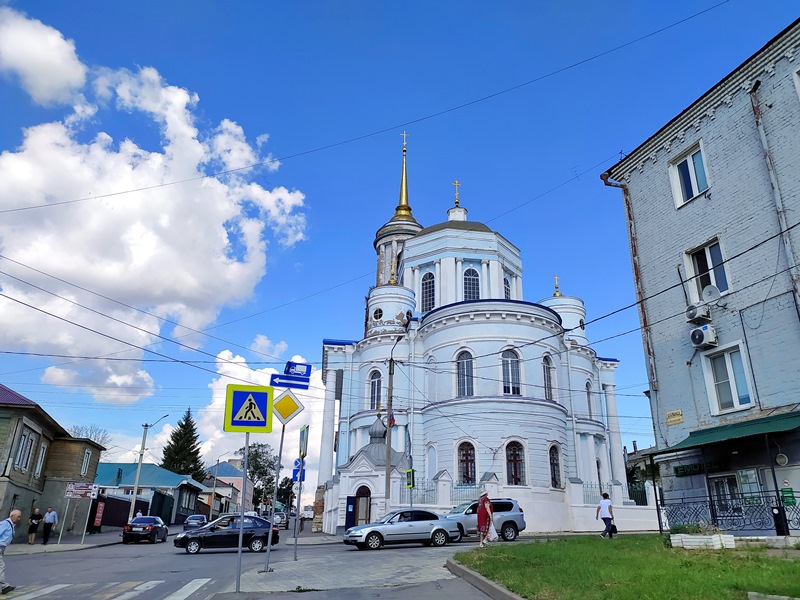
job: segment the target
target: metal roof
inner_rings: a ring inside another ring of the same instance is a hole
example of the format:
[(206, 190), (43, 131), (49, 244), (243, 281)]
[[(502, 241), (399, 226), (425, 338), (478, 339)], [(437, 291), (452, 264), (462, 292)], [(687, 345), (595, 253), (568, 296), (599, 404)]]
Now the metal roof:
[[(184, 484), (186, 484), (201, 490), (205, 487), (188, 475), (177, 474), (151, 463), (142, 463), (140, 472), (139, 487), (172, 488), (177, 488)], [(103, 487), (134, 487), (138, 463), (99, 463), (95, 483)]]

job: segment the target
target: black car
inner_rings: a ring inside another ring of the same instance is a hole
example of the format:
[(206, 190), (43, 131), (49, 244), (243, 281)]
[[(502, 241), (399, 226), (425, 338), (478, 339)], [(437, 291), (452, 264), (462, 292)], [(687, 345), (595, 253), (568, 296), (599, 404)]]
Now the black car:
[[(190, 554), (196, 554), (202, 549), (231, 548), (239, 548), (238, 543), (241, 517), (237, 515), (221, 517), (199, 528), (179, 533), (174, 540), (174, 547), (183, 548)], [(279, 532), (268, 520), (253, 516), (244, 516), (243, 546), (254, 552), (259, 552), (265, 549), (268, 536), (271, 531), (271, 545), (279, 543)]]
[(194, 515), (190, 515), (185, 521), (183, 527), (184, 531), (195, 529), (203, 526), (207, 524), (208, 520), (206, 516), (201, 514), (196, 514)]
[(166, 541), (169, 533), (167, 526), (159, 516), (142, 516), (133, 518), (123, 529), (122, 536), (122, 543), (127, 544), (132, 541), (138, 542), (144, 540), (155, 543), (159, 540)]

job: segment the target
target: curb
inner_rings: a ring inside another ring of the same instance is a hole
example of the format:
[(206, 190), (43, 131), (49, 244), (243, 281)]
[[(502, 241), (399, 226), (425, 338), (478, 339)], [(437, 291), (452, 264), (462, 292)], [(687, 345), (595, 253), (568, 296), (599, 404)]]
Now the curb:
[(799, 600), (795, 597), (771, 595), (763, 594), (756, 592), (748, 592), (747, 600)]
[(458, 563), (449, 557), (446, 562), (446, 568), (452, 573), (495, 600), (525, 600), (523, 597), (486, 578), (474, 571)]

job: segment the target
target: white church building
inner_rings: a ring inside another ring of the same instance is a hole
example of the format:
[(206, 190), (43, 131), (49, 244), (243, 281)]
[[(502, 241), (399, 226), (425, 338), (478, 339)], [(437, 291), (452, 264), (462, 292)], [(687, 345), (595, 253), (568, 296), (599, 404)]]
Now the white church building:
[(469, 221), (457, 194), (444, 222), (425, 227), (416, 221), (409, 203), (404, 146), (399, 203), (391, 219), (376, 232), (377, 278), (366, 299), (364, 334), (357, 340), (323, 339), (324, 406), (315, 530), (338, 534), (351, 525), (375, 521), (390, 510), (411, 505), (443, 514), (455, 505), (476, 499), (481, 489), (488, 489), (491, 498), (515, 498), (524, 511), (528, 531), (595, 531), (595, 508), (603, 491), (611, 493), (618, 520), (626, 530), (658, 528), (651, 486), (644, 502), (631, 500), (628, 491), (615, 397), (616, 359), (599, 357), (589, 345), (584, 329), (585, 309), (582, 299), (559, 292), (533, 303), (523, 298), (523, 263), (518, 247), (482, 223)]

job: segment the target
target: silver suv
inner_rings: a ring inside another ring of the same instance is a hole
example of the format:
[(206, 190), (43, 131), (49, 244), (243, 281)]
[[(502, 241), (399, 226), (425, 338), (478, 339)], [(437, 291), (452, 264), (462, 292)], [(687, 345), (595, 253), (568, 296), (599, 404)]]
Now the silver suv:
[[(526, 527), (523, 511), (516, 500), (508, 498), (490, 499), (493, 510), (493, 522), (500, 536), (507, 541), (513, 541)], [(458, 523), (460, 534), (457, 538), (451, 538), (451, 541), (458, 541), (464, 536), (477, 534), (477, 514), (478, 500), (461, 504), (453, 508), (445, 517)]]

